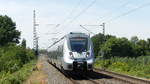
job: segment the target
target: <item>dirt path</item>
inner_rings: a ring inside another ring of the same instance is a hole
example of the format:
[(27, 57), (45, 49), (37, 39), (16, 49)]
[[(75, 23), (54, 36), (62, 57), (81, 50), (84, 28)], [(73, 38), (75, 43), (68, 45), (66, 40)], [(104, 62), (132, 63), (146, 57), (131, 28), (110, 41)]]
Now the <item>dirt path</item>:
[(51, 65), (47, 62), (47, 60), (46, 56), (42, 55), (40, 55), (38, 59), (38, 62), (36, 66), (35, 71), (33, 71), (33, 72), (30, 77), (29, 77), (25, 83), (26, 84), (72, 84), (72, 82), (68, 79), (61, 73)]
[(43, 71), (44, 65), (43, 63), (45, 62), (39, 58), (35, 67), (36, 68), (34, 68), (32, 73), (29, 77), (25, 82), (24, 84), (48, 84), (48, 77), (47, 79), (48, 75)]

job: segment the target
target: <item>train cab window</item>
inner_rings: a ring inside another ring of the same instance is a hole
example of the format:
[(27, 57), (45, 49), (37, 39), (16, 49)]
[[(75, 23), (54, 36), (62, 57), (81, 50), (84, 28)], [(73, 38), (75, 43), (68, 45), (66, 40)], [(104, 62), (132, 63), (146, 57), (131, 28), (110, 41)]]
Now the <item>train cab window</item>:
[(77, 37), (79, 38), (75, 37), (77, 38), (70, 38), (70, 42), (71, 50), (74, 52), (80, 52), (78, 53), (82, 52), (86, 52), (88, 47), (87, 41), (88, 43), (87, 38), (83, 38), (79, 37), (81, 38)]

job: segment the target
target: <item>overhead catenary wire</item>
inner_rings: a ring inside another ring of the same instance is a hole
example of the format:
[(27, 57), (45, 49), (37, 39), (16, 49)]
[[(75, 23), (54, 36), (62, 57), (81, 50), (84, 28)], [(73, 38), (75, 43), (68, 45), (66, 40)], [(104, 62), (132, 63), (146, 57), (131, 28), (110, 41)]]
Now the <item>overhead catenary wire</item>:
[[(128, 6), (126, 5), (130, 4), (131, 1), (129, 0), (119, 6), (117, 10), (122, 8), (123, 7)], [(105, 16), (100, 19), (102, 19), (107, 16), (113, 13), (114, 12), (109, 11), (111, 12), (109, 12), (106, 14), (105, 15)], [(82, 25), (82, 28), (85, 30), (89, 32), (92, 32), (87, 29), (84, 29), (86, 27), (83, 28), (84, 25)], [(85, 25), (88, 26), (98, 26), (96, 25)]]
[(65, 36), (62, 37), (58, 40), (53, 43), (49, 46), (46, 48), (49, 49), (50, 48), (63, 39), (64, 39)]
[(73, 16), (73, 20), (72, 18), (69, 22), (66, 22), (68, 23), (62, 26), (61, 25), (61, 29), (62, 27), (66, 27), (69, 23), (70, 24), (74, 21), (84, 13), (97, 1), (95, 0), (93, 0), (90, 4), (81, 11), (74, 17)]
[(76, 5), (71, 11), (67, 17), (62, 21), (61, 25), (65, 23), (69, 18), (70, 20), (70, 18), (72, 15), (76, 10), (81, 3), (82, 0), (79, 0)]
[[(54, 25), (53, 29), (55, 29), (59, 27), (61, 25), (59, 24), (47, 24), (51, 26), (52, 25), (53, 26)], [(46, 35), (51, 34), (53, 33), (48, 33), (51, 31), (47, 31), (49, 32), (45, 33)], [(58, 33), (60, 32), (58, 32), (56, 30), (55, 34), (56, 32)]]
[[(67, 17), (63, 20), (61, 24), (57, 24), (55, 27), (55, 29), (59, 27), (65, 23), (70, 17), (73, 13), (74, 11), (75, 13), (76, 8), (80, 5), (82, 0), (79, 0), (77, 3), (77, 4), (71, 11)], [(60, 34), (57, 30), (57, 35), (59, 33)], [(49, 25), (53, 25), (55, 24), (51, 24)], [(46, 34), (48, 34), (47, 32)]]
[(138, 10), (139, 9), (149, 6), (150, 6), (150, 2), (148, 3), (146, 3), (139, 6), (126, 12), (115, 17), (105, 22), (108, 22), (106, 23), (110, 22), (115, 21), (113, 20), (119, 19), (119, 18), (127, 15)]
[[(132, 0), (128, 0), (128, 1), (122, 4), (117, 8), (114, 10), (118, 10), (117, 11), (128, 5), (131, 1)], [(114, 12), (110, 11), (108, 12), (102, 17), (98, 18), (98, 23), (100, 18), (102, 20), (106, 17), (111, 16)]]
[(90, 33), (95, 35), (96, 34), (86, 28), (82, 25), (79, 26), (82, 27), (82, 28)]
[[(72, 19), (68, 22), (68, 24), (73, 22), (73, 21), (79, 17), (89, 9), (96, 1), (97, 0), (93, 0), (88, 6), (81, 11)], [(80, 0), (75, 8), (71, 11), (69, 15), (66, 19), (66, 20), (63, 21), (63, 24), (69, 17), (70, 16), (71, 16), (76, 8), (77, 6), (78, 8), (78, 6), (81, 2), (81, 0)], [(56, 28), (60, 27), (60, 25), (56, 27)], [(50, 47), (49, 45), (48, 49)], [(61, 23), (61, 25), (62, 25), (62, 24)], [(94, 34), (94, 33), (93, 32), (93, 34)]]
[(75, 21), (75, 19), (77, 19), (79, 17), (89, 9), (96, 1), (97, 0), (93, 0), (87, 7), (80, 12), (77, 14), (79, 15), (77, 15), (70, 21), (67, 23), (73, 23), (71, 22)]

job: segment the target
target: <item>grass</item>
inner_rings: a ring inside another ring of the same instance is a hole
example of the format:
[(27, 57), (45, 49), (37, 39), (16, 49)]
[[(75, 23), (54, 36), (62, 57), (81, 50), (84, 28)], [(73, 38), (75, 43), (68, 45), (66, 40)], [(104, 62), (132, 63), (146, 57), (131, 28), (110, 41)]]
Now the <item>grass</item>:
[(43, 65), (42, 62), (38, 61), (38, 63), (36, 65), (36, 70), (32, 72), (32, 73), (24, 83), (25, 84), (48, 84), (47, 75), (47, 73), (46, 75), (44, 71), (43, 73), (42, 67), (43, 69)]
[(26, 80), (30, 74), (31, 74), (34, 67), (35, 67), (36, 62), (37, 61), (33, 60), (28, 63), (24, 65), (23, 66), (22, 68), (17, 71), (13, 73), (7, 72), (1, 72), (0, 75), (1, 75), (0, 78), (0, 84), (22, 84), (24, 80)]
[(150, 77), (150, 56), (141, 56), (136, 58), (120, 57), (115, 57), (108, 59), (102, 59), (96, 60), (95, 67), (98, 68), (102, 68), (112, 71), (120, 73), (134, 76), (139, 77), (145, 78), (149, 79)]

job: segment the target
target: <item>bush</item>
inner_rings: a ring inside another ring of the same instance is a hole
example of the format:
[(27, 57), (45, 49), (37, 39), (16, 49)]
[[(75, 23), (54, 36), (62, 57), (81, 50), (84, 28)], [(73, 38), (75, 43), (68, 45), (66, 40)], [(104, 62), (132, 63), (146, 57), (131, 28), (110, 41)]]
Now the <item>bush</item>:
[(25, 66), (23, 65), (25, 65), (29, 62), (35, 58), (35, 56), (32, 50), (30, 49), (26, 49), (26, 43), (25, 39), (23, 40), (22, 45), (17, 45), (18, 42), (19, 44), (20, 34), (21, 34), (17, 29), (16, 31), (16, 26), (15, 22), (13, 22), (11, 18), (5, 15), (5, 16), (0, 15), (0, 84), (20, 84), (29, 73), (26, 71), (31, 69), (31, 67)]
[(1, 51), (0, 56), (0, 72), (3, 71), (7, 71), (5, 72), (10, 71), (12, 73), (20, 69), (23, 65), (27, 63), (31, 60), (35, 58), (35, 56), (32, 50), (23, 48), (19, 46), (13, 45), (11, 43), (11, 45), (3, 47), (4, 48), (0, 48), (0, 53)]
[(150, 56), (141, 56), (136, 58), (126, 57), (113, 57), (109, 59), (101, 59), (96, 61), (95, 66), (95, 67), (99, 68), (103, 68), (117, 72), (123, 73), (127, 74), (141, 77), (150, 78)]
[(16, 72), (12, 74), (9, 72), (1, 72), (0, 75), (0, 84), (22, 84), (25, 79), (26, 81), (26, 79), (31, 73), (33, 68), (34, 68), (36, 61), (32, 61), (24, 65), (23, 66), (21, 69)]

